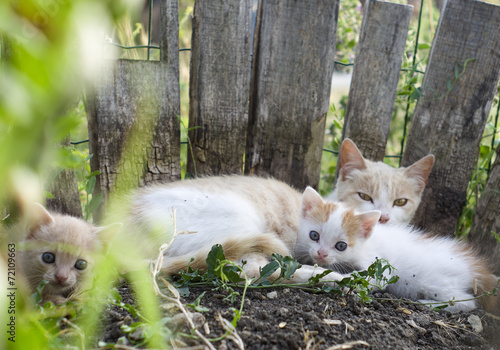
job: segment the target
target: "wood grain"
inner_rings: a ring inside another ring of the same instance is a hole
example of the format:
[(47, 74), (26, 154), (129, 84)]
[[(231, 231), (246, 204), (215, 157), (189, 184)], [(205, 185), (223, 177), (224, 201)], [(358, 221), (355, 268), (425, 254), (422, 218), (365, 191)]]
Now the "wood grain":
[(418, 101), (411, 126), (402, 163), (406, 166), (430, 153), (435, 154), (436, 160), (414, 222), (418, 226), (423, 227), (437, 234), (452, 235), (455, 231), (459, 217), (466, 202), (466, 191), (475, 166), (484, 127), (488, 117), (500, 74), (500, 7), (490, 4), (477, 1), (459, 0), (448, 0), (444, 5), (430, 54), (428, 66), (422, 85), (423, 97)]
[(275, 177), (302, 190), (307, 185), (318, 186), (326, 115), (328, 110), (334, 59), (335, 43), (339, 1), (328, 0), (297, 1), (293, 0), (267, 0), (260, 2), (254, 43), (249, 134), (247, 136), (248, 147), (245, 168), (246, 173)]
[(245, 152), (245, 137), (248, 126), (248, 112), (250, 81), (252, 0), (196, 0), (194, 9), (190, 77), (190, 94), (189, 133), (192, 149), (188, 151), (188, 171), (192, 176), (226, 174), (243, 172), (243, 159)]

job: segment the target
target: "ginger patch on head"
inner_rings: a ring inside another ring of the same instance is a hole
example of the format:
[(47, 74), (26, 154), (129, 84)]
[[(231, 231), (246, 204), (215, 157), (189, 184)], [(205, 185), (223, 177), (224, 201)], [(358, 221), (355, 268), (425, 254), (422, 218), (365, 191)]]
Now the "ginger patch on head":
[(354, 209), (348, 209), (344, 214), (342, 220), (342, 226), (341, 226), (348, 238), (348, 245), (352, 247), (356, 244), (357, 237), (361, 234), (362, 230), (362, 223), (360, 219), (355, 215)]
[(338, 209), (338, 205), (336, 203), (330, 202), (326, 202), (311, 209), (307, 216), (310, 220), (321, 224), (327, 222), (333, 212)]

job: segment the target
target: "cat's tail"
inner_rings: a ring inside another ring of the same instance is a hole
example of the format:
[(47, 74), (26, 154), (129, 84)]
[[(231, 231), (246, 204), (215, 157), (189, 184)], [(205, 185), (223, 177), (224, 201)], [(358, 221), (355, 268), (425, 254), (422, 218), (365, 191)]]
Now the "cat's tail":
[[(285, 243), (274, 234), (268, 233), (266, 234), (260, 233), (248, 235), (237, 235), (227, 238), (221, 242), (215, 242), (214, 244), (218, 243), (222, 246), (226, 259), (236, 262), (241, 260), (245, 255), (257, 253), (270, 257), (274, 252), (286, 256), (291, 255), (291, 252)], [(213, 245), (208, 245), (196, 252), (187, 254), (180, 256), (165, 256), (162, 265), (162, 272), (167, 275), (173, 275), (178, 273), (182, 270), (186, 271), (188, 266), (194, 270), (198, 269), (202, 271), (206, 269), (206, 259)]]
[(478, 275), (475, 280), (475, 289), (476, 295), (480, 296), (486, 293), (491, 293), (496, 290), (496, 295), (492, 295), (484, 296), (478, 299), (479, 303), (485, 311), (489, 312), (496, 315), (500, 315), (500, 278), (488, 272), (483, 274)]

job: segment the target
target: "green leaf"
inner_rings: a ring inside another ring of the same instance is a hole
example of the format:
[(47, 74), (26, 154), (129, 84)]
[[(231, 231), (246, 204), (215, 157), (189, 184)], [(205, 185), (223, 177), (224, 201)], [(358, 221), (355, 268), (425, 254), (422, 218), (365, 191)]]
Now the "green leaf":
[(122, 300), (122, 298), (117, 288), (113, 288), (111, 291), (111, 298), (114, 300), (112, 301), (121, 302)]
[[(132, 305), (127, 303), (124, 303), (120, 301), (121, 302), (113, 303), (116, 305), (124, 309), (130, 313), (133, 318), (136, 318), (138, 315), (139, 314), (135, 307), (135, 306)], [(132, 324), (131, 327), (133, 326)]]
[(50, 199), (54, 198), (54, 195), (47, 191), (43, 191), (44, 197), (46, 198), (50, 198)]
[(233, 325), (236, 329), (238, 321), (241, 319), (242, 314), (238, 309), (232, 308), (231, 309), (233, 312), (233, 319), (231, 323)]
[(216, 269), (220, 264), (220, 262), (226, 259), (221, 245), (219, 244), (215, 244), (211, 249), (211, 250), (208, 255), (206, 260), (207, 270), (209, 276), (212, 276), (216, 274)]
[(96, 177), (94, 176), (92, 176), (87, 179), (86, 184), (85, 190), (87, 194), (92, 194), (94, 190), (96, 181)]
[(480, 155), (482, 158), (486, 158), (489, 154), (491, 150), (491, 147), (489, 145), (485, 145), (484, 144), (480, 145)]
[(418, 49), (423, 49), (421, 50), (428, 49), (431, 47), (430, 45), (425, 43), (422, 43), (418, 45)]
[(97, 170), (93, 172), (88, 176), (86, 177), (88, 178), (99, 175), (101, 173), (99, 172), (101, 171)]
[(413, 76), (415, 73), (417, 69), (417, 64), (414, 64), (411, 68), (411, 70), (409, 72), (409, 76)]
[(416, 83), (418, 79), (417, 76), (413, 76), (408, 82), (408, 85), (414, 86), (412, 85)]
[(499, 243), (500, 243), (500, 236), (496, 233), (492, 231), (491, 232)]
[(411, 95), (412, 93), (412, 92), (408, 90), (403, 90), (405, 91), (398, 91), (397, 94), (399, 96)]
[(86, 209), (87, 213), (92, 213), (97, 210), (102, 201), (102, 193), (98, 193), (98, 194), (93, 195), (91, 200), (89, 204), (87, 205)]
[(323, 272), (323, 273), (315, 275), (316, 276), (311, 276), (308, 281), (309, 283), (314, 284), (318, 284), (322, 278), (326, 276), (327, 275), (333, 271), (331, 270), (327, 270)]
[(422, 92), (421, 87), (418, 87), (414, 89), (410, 96), (410, 99), (414, 101), (418, 100), (419, 99), (425, 95)]
[(392, 276), (387, 283), (388, 284), (393, 284), (397, 282), (399, 280), (399, 276)]
[(438, 312), (444, 309), (450, 305), (446, 304), (443, 304), (445, 305), (434, 306), (430, 305), (433, 310), (437, 312)]
[(262, 268), (260, 270), (260, 276), (262, 280), (263, 281), (264, 281), (278, 269), (280, 265), (279, 264), (277, 261), (273, 260)]
[(42, 300), (42, 291), (44, 288), (49, 282), (45, 280), (42, 280), (36, 288), (36, 290), (34, 294), (31, 297), (35, 304), (39, 304)]
[(194, 310), (194, 311), (199, 312), (207, 312), (211, 310), (207, 308), (200, 306), (200, 303), (202, 298), (206, 293), (207, 292), (203, 292), (202, 294), (198, 296), (192, 304), (188, 304), (186, 305)]
[(222, 270), (224, 277), (228, 280), (233, 283), (238, 283), (244, 281), (245, 281), (245, 279), (240, 277), (239, 273), (240, 271), (238, 267), (231, 265), (225, 265)]
[(182, 297), (188, 297), (190, 295), (190, 291), (188, 285), (186, 284), (181, 286), (175, 285), (176, 288), (179, 292)]
[(277, 261), (280, 266), (281, 270), (280, 277), (286, 279), (290, 279), (297, 269), (301, 267), (302, 265), (295, 260), (289, 256), (284, 257), (278, 254), (272, 254), (272, 260), (273, 260)]

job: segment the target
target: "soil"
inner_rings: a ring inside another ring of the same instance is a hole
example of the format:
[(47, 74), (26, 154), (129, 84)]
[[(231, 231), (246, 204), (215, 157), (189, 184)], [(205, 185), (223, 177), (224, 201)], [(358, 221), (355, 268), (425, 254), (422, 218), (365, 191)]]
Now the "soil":
[[(316, 294), (299, 289), (283, 288), (248, 290), (245, 299), (243, 314), (237, 325), (234, 337), (227, 337), (212, 344), (218, 349), (239, 349), (238, 338), (242, 341), (245, 349), (386, 349), (500, 349), (500, 319), (480, 309), (476, 309), (469, 313), (451, 313), (444, 310), (437, 312), (425, 306), (409, 304), (398, 300), (378, 301), (362, 304), (358, 298), (351, 296), (345, 298), (328, 294)], [(209, 339), (218, 338), (226, 334), (218, 315), (231, 322), (235, 313), (231, 310), (240, 308), (241, 296), (232, 301), (226, 299), (227, 293), (215, 291), (208, 287), (196, 288), (190, 287), (191, 294), (182, 302), (191, 303), (204, 292), (200, 305), (210, 310), (198, 313), (193, 310), (192, 318), (203, 335)], [(134, 336), (125, 334), (122, 329), (123, 324), (131, 324), (134, 320), (126, 310), (113, 306), (108, 309), (100, 340), (134, 347)], [(166, 324), (169, 328), (185, 334), (190, 333), (182, 314), (174, 317)], [(179, 347), (204, 348), (201, 340), (179, 335), (177, 343)], [(128, 285), (122, 285), (119, 290), (125, 302), (133, 303), (133, 298)], [(397, 299), (386, 293), (378, 292), (373, 294), (373, 298)]]

